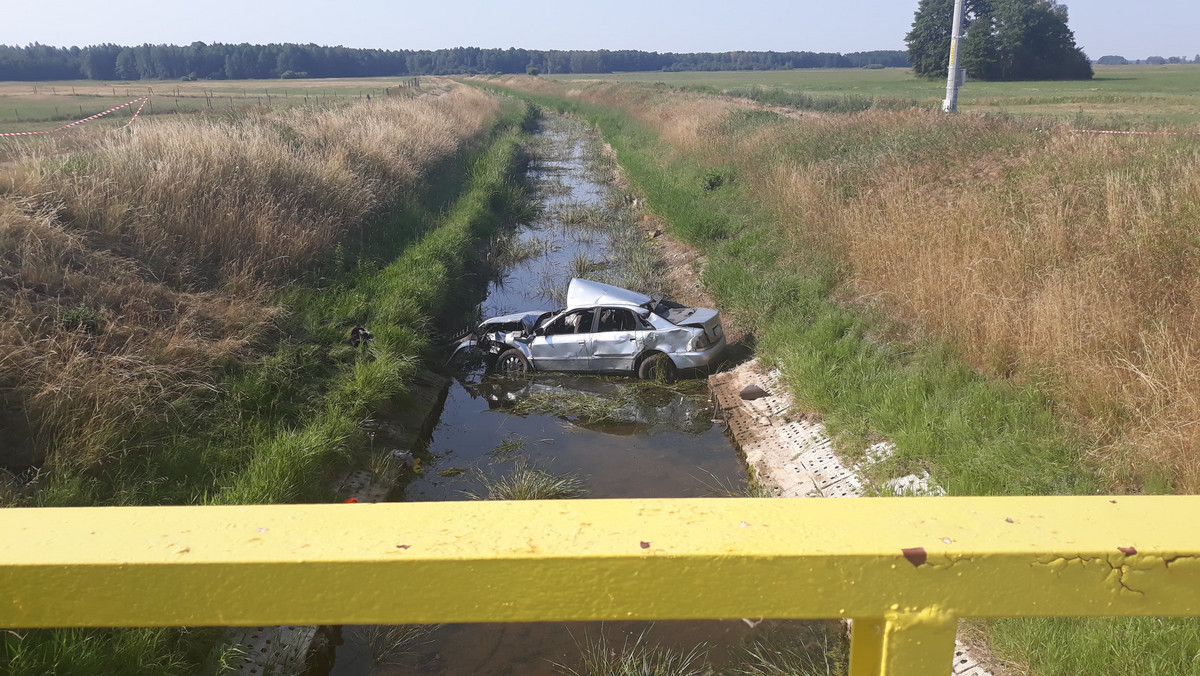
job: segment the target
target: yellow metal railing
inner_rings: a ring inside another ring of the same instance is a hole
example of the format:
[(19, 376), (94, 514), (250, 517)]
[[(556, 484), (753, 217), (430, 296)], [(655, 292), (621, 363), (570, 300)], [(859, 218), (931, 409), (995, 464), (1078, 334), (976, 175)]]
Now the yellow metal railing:
[(1163, 497), (899, 498), (840, 500), (690, 499), (180, 507), (0, 509), (0, 627), (340, 624), (735, 618), (853, 618), (851, 674), (947, 674), (958, 618), (1009, 616), (1179, 616), (1200, 614), (1200, 496)]

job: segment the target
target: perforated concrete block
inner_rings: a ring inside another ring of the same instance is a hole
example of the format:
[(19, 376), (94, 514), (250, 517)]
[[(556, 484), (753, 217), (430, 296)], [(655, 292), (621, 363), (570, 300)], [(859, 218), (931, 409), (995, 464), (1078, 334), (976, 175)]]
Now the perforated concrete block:
[(256, 627), (235, 629), (233, 640), (244, 653), (243, 662), (236, 667), (235, 672), (239, 676), (261, 676), (265, 674), (284, 675), (305, 673), (305, 662), (316, 636), (317, 626), (280, 626), (278, 627)]
[[(891, 442), (876, 443), (866, 450), (866, 459), (858, 466), (848, 466), (841, 461), (824, 426), (795, 413), (790, 395), (781, 388), (778, 372), (763, 372), (755, 360), (709, 378), (709, 385), (721, 414), (727, 422), (730, 433), (773, 496), (797, 498), (814, 497), (857, 497), (862, 495), (861, 471), (872, 464), (886, 460), (895, 450)], [(958, 642), (952, 671), (955, 676), (992, 676), (972, 655), (970, 647)], [(930, 482), (927, 473), (894, 480), (900, 489), (925, 494), (940, 494), (941, 489)], [(770, 394), (757, 400), (743, 401), (738, 394), (751, 383), (760, 387)], [(771, 424), (763, 424), (764, 417)]]
[(970, 648), (965, 644), (960, 641), (956, 641), (952, 671), (953, 676), (993, 676), (993, 673), (978, 663), (974, 657)]

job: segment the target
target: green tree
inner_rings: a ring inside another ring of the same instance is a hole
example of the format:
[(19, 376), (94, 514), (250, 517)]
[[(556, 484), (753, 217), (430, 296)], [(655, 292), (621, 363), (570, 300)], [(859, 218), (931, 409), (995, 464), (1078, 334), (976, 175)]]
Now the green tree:
[(81, 72), (86, 78), (96, 80), (103, 80), (116, 79), (115, 66), (116, 60), (121, 50), (120, 46), (109, 44), (89, 46), (83, 51)]
[[(960, 63), (977, 79), (998, 80), (1061, 79), (1088, 79), (1092, 77), (1091, 65), (1086, 56), (1075, 44), (1073, 32), (1067, 27), (1067, 8), (1051, 0), (967, 0), (964, 13), (964, 38)], [(946, 77), (954, 0), (921, 0), (910, 33), (905, 37), (909, 47), (909, 58), (917, 74), (926, 77)]]
[[(995, 28), (996, 23), (991, 5), (979, 8), (961, 44), (960, 64), (972, 79), (989, 80), (1001, 79), (999, 65), (1001, 59), (1000, 44)], [(946, 68), (944, 65), (941, 73), (945, 75)]]
[[(919, 76), (933, 78), (940, 77), (944, 78), (947, 74), (953, 18), (954, 0), (920, 0), (911, 30), (905, 38), (908, 46), (908, 57), (914, 71)], [(976, 5), (981, 4), (973, 0), (966, 0), (964, 7), (963, 30), (969, 33), (969, 29), (976, 15)]]
[(120, 50), (115, 61), (115, 77), (125, 80), (139, 79), (139, 75), (137, 67), (137, 60), (134, 51), (128, 48)]

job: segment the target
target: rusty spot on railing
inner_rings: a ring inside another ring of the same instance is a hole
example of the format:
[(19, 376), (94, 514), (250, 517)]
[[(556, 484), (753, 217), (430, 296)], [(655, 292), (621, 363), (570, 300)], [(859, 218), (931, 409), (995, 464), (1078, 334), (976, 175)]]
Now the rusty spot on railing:
[(905, 558), (916, 567), (925, 564), (927, 560), (927, 551), (922, 547), (915, 548), (905, 548), (901, 550)]

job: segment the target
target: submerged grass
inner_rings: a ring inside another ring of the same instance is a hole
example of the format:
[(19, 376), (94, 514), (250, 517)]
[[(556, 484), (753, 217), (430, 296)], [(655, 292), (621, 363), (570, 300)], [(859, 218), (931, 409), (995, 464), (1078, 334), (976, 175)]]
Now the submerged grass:
[(484, 486), (485, 494), (466, 493), (473, 499), (499, 500), (550, 500), (575, 498), (585, 494), (584, 481), (580, 477), (568, 474), (560, 475), (553, 474), (529, 465), (525, 460), (521, 458), (511, 470), (501, 476), (490, 475), (481, 473), (480, 479)]
[(513, 232), (505, 231), (496, 237), (488, 248), (489, 261), (498, 268), (508, 267), (534, 259), (543, 258), (559, 250), (560, 246), (550, 239), (534, 236), (522, 237)]
[(589, 393), (566, 391), (528, 393), (518, 398), (512, 405), (511, 410), (520, 414), (537, 414), (557, 417), (577, 419), (591, 423), (601, 423), (620, 420), (631, 403), (627, 397), (618, 398), (602, 396)]
[(503, 440), (499, 445), (488, 451), (488, 455), (498, 461), (505, 461), (510, 459), (524, 449), (527, 440), (524, 436), (516, 435), (510, 435)]

